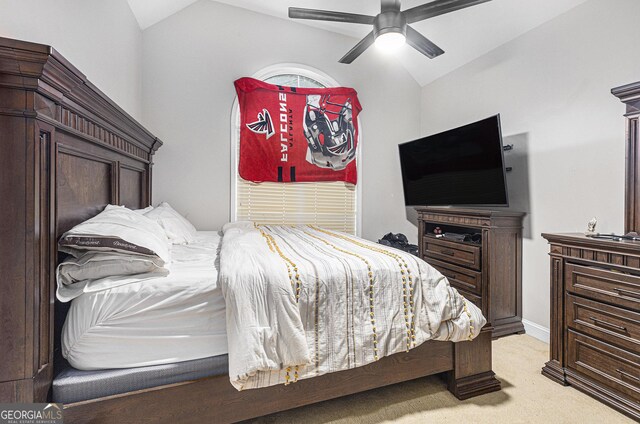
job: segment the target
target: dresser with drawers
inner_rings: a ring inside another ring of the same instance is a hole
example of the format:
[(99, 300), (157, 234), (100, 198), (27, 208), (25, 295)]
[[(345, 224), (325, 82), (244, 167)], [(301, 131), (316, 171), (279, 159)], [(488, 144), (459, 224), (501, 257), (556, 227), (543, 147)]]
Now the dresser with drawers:
[[(417, 209), (419, 228), (419, 256), (440, 271), (457, 290), (467, 299), (477, 305), (494, 328), (493, 338), (524, 331), (522, 320), (522, 221), (524, 214), (520, 212), (451, 208), (426, 207)], [(461, 240), (453, 235), (467, 235), (466, 240)]]
[(640, 242), (594, 239), (581, 234), (542, 234), (550, 242), (551, 280), (551, 332), (550, 359), (541, 371), (544, 375), (562, 384), (573, 386), (612, 406), (635, 419), (640, 419)]

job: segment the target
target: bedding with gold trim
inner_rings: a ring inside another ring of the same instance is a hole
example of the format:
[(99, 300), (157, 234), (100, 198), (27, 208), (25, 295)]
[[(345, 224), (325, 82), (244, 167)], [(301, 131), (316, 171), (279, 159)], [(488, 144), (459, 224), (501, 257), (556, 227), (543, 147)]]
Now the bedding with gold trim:
[(486, 322), (480, 310), (451, 287), (445, 277), (424, 261), (410, 254), (346, 234), (310, 226), (282, 226), (260, 225), (248, 222), (226, 224), (221, 245), (219, 281), (226, 301), (230, 383), (239, 390), (293, 383), (302, 379), (361, 366), (398, 352), (407, 351), (429, 340), (466, 341), (476, 337)]

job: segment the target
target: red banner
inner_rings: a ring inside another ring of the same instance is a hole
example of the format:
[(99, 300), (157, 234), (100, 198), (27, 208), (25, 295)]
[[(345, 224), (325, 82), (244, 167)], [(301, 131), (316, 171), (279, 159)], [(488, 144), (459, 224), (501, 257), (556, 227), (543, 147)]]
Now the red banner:
[(342, 87), (328, 88), (299, 88), (273, 85), (251, 78), (241, 78), (234, 82), (238, 97), (240, 109), (240, 149), (239, 174), (243, 179), (255, 182), (273, 181), (282, 182), (344, 181), (353, 184), (357, 183), (356, 152), (359, 132), (357, 118), (361, 108), (355, 89)]

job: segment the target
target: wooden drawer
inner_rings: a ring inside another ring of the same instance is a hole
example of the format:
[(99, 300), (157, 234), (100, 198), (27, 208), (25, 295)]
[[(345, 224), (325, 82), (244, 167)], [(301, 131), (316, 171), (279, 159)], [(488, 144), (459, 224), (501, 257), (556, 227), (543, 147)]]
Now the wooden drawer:
[(568, 329), (568, 351), (567, 366), (588, 377), (599, 382), (636, 401), (640, 401), (640, 356)]
[(434, 237), (424, 236), (423, 241), (424, 253), (426, 257), (444, 261), (446, 262), (460, 265), (478, 270), (481, 270), (481, 247), (465, 243), (459, 243), (438, 239)]
[(453, 286), (473, 293), (480, 296), (482, 295), (482, 274), (479, 272), (457, 266), (429, 258), (427, 262), (435, 268), (445, 276)]
[(569, 327), (598, 338), (633, 352), (640, 353), (640, 314), (627, 310), (572, 295), (566, 294), (566, 322)]
[(640, 277), (620, 273), (596, 268), (567, 263), (565, 265), (565, 282), (567, 290), (572, 292), (578, 294), (632, 309), (635, 311), (640, 311)]
[(473, 294), (452, 284), (453, 287), (463, 296), (469, 301), (474, 304), (483, 311), (483, 315), (487, 316), (485, 312), (482, 308), (482, 301), (481, 297)]

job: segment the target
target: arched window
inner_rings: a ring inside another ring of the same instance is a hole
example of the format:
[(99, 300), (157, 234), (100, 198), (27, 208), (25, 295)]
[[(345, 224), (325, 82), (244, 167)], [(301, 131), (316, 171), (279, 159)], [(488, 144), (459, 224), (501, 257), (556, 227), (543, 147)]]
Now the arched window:
[[(360, 235), (360, 183), (356, 186), (342, 182), (314, 182), (280, 183), (272, 182), (254, 183), (241, 179), (238, 171), (240, 124), (239, 108), (236, 97), (232, 114), (232, 160), (231, 221), (248, 220), (263, 224), (311, 224), (334, 230)], [(285, 65), (273, 66), (262, 70), (252, 77), (274, 84), (297, 87), (323, 87), (340, 86), (335, 80), (319, 71), (300, 65)], [(359, 137), (356, 161), (360, 175), (360, 165), (361, 137)]]

